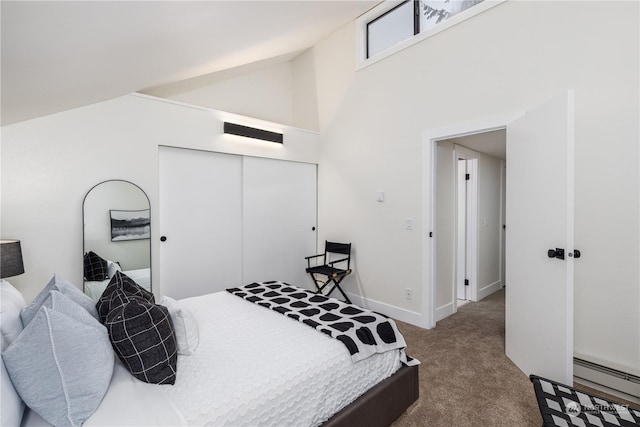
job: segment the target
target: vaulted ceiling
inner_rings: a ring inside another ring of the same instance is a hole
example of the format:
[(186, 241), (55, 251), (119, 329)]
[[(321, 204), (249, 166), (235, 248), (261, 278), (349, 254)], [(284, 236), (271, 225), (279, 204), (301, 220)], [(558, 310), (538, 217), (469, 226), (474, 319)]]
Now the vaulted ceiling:
[(208, 74), (223, 72), (256, 63), (267, 63), (274, 58), (289, 60), (368, 10), (378, 2), (366, 0), (245, 1), (1, 1), (1, 110), (2, 126), (110, 99), (130, 93)]

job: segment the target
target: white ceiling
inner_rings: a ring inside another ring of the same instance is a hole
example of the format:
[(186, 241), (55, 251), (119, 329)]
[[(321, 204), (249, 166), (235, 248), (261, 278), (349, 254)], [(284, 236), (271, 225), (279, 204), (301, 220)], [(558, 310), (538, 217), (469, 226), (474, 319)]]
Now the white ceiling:
[(128, 93), (234, 68), (241, 70), (248, 64), (268, 62), (271, 58), (290, 59), (373, 7), (379, 0), (229, 1), (1, 1), (1, 103), (2, 125), (13, 123), (114, 98)]
[(504, 128), (500, 130), (492, 131), (474, 134), (458, 138), (452, 138), (449, 141), (463, 146), (470, 149), (504, 160), (506, 160), (506, 132)]

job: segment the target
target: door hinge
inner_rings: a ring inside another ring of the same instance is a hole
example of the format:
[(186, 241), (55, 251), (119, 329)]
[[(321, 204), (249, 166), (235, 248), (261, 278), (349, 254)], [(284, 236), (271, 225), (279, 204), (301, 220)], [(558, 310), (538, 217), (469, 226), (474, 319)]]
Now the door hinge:
[(466, 279), (464, 281), (464, 286), (469, 286), (469, 281), (470, 280)]
[(470, 180), (470, 175), (471, 174), (467, 173), (465, 175), (465, 180)]

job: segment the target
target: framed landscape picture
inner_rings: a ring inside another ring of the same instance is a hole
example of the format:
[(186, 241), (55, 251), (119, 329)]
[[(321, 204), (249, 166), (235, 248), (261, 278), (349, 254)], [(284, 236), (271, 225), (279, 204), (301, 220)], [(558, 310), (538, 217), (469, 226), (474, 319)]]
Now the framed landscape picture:
[(110, 210), (111, 232), (111, 241), (117, 241), (138, 240), (150, 238), (150, 209), (144, 210)]

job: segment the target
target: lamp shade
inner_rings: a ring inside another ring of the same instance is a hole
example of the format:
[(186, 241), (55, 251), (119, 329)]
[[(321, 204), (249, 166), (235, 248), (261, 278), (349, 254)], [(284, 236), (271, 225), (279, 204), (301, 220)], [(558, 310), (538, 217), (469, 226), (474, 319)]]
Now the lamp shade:
[(24, 268), (20, 242), (19, 240), (0, 240), (0, 278), (12, 277), (24, 273)]

